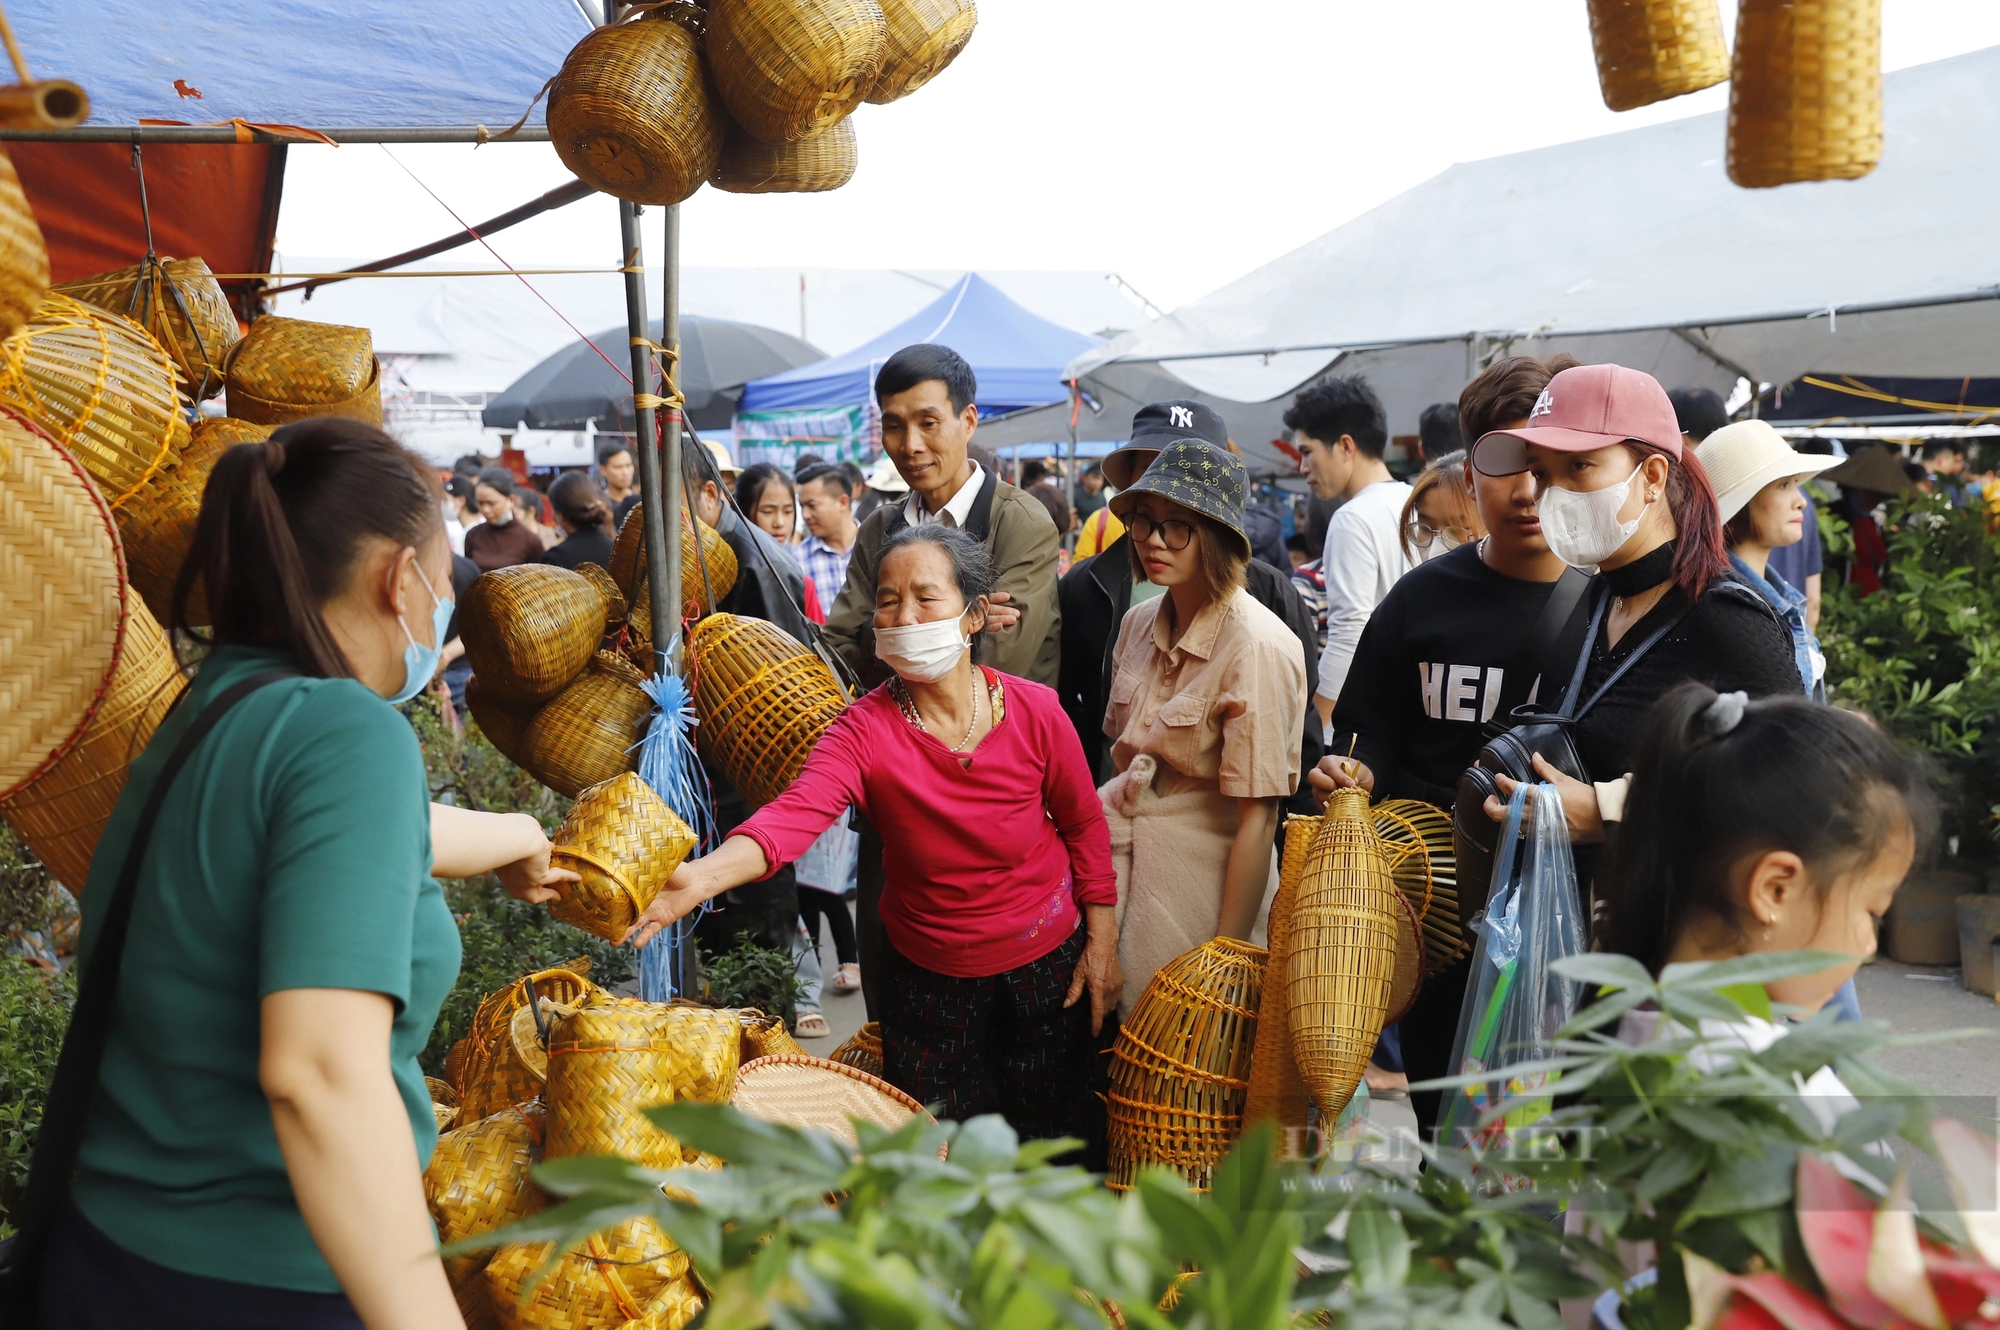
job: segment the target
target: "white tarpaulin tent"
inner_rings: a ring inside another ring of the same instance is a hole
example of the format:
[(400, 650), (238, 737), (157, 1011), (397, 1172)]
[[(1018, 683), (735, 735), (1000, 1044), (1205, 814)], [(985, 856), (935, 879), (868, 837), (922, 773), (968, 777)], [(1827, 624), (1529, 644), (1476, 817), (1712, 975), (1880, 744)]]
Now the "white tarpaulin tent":
[[(1068, 369), (1104, 410), (1080, 412), (1080, 437), (1112, 437), (1137, 405), (1182, 381), (1221, 409), (1245, 450), (1276, 460), (1267, 446), (1291, 391), (1325, 371), (1366, 374), (1386, 401), (1392, 433), (1412, 433), (1424, 405), (1454, 398), (1472, 372), (1498, 355), (1571, 353), (1588, 362), (1613, 361), (1652, 372), (1669, 386), (1704, 383), (1727, 394), (1739, 377), (1782, 385), (1809, 371), (1937, 378), (2000, 375), (2000, 170), (2000, 47), (1886, 75), (1883, 163), (1865, 179), (1744, 191), (1726, 179), (1724, 115), (1714, 114), (1458, 166), (1208, 296), (1080, 356)], [(1068, 408), (1059, 420), (1014, 423), (1041, 437), (1063, 437)], [(1003, 444), (1006, 421), (980, 430)]]

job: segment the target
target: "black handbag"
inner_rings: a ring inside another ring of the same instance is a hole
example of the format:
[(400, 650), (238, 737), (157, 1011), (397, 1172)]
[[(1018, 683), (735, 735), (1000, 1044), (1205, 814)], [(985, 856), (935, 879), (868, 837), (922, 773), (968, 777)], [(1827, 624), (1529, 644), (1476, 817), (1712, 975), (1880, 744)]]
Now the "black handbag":
[(0, 1328), (28, 1330), (39, 1322), (39, 1271), (52, 1233), (66, 1203), (113, 1018), (119, 977), (141, 867), (164, 800), (181, 769), (214, 726), (241, 700), (271, 682), (297, 676), (293, 670), (260, 671), (225, 690), (194, 720), (170, 754), (140, 811), (88, 965), (83, 971), (76, 1000), (47, 1098), (14, 1237), (0, 1243)]

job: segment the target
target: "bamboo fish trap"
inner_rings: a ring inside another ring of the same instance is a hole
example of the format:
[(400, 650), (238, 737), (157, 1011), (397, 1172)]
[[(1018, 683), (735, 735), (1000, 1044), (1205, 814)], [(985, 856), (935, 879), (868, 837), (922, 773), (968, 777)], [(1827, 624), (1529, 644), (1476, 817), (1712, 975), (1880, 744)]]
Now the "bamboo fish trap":
[(734, 1013), (689, 1006), (671, 1006), (609, 996), (596, 998), (556, 1024), (548, 1041), (549, 1156), (619, 1154), (652, 1168), (672, 1169), (682, 1162), (680, 1143), (643, 1116), (646, 1108), (680, 1099), (725, 1103), (734, 1085), (740, 1053), (740, 1024)]
[(0, 338), (10, 337), (29, 321), (49, 284), (49, 263), (43, 236), (10, 159), (0, 153)]
[(759, 1058), (778, 1055), (806, 1055), (806, 1051), (792, 1036), (781, 1017), (750, 1008), (738, 1010), (738, 1015), (742, 1022), (741, 1061), (745, 1064)]
[(481, 1001), (462, 1044), (464, 1052), (455, 1047), (449, 1064), (461, 1099), (461, 1117), (471, 1122), (540, 1095), (544, 1077), (523, 1059), (512, 1034), (515, 1013), (529, 1006), (529, 984), (532, 980), (539, 1001), (575, 1006), (602, 990), (567, 966), (535, 972)]
[(731, 1105), (754, 1118), (797, 1128), (823, 1130), (852, 1146), (859, 1142), (853, 1122), (855, 1118), (890, 1131), (899, 1128), (913, 1116), (930, 1116), (917, 1101), (885, 1081), (849, 1065), (804, 1055), (773, 1055), (757, 1059), (740, 1069)]
[[(1472, 940), (1463, 926), (1451, 813), (1419, 800), (1384, 800), (1371, 811), (1375, 827), (1392, 859), (1392, 872), (1398, 889), (1416, 910), (1423, 936), (1424, 976), (1429, 978), (1471, 952)], [(1421, 853), (1399, 854), (1402, 846), (1413, 840), (1421, 845)]]
[(1291, 920), (1287, 994), (1295, 1058), (1323, 1120), (1334, 1121), (1346, 1106), (1373, 1051), (1386, 1018), (1394, 974), (1399, 897), (1392, 878), (1390, 859), (1369, 817), (1366, 791), (1352, 788), (1335, 791), (1308, 857)]
[(383, 420), (379, 368), (368, 329), (266, 315), (258, 319), (232, 350), (226, 366), (226, 399), (229, 416), (273, 426), (320, 416), (349, 417), (380, 426)]
[(1287, 819), (1283, 854), (1280, 861), (1280, 882), (1267, 922), (1268, 960), (1260, 997), (1259, 1016), (1243, 1115), (1246, 1125), (1270, 1118), (1279, 1127), (1278, 1146), (1281, 1155), (1295, 1155), (1304, 1145), (1302, 1133), (1310, 1121), (1311, 1097), (1299, 1072), (1292, 1045), (1288, 988), (1293, 914), (1307, 856), (1323, 820), (1317, 816), (1293, 815)]
[[(715, 529), (704, 523), (699, 524), (699, 541), (695, 539), (693, 519), (683, 513), (680, 520), (682, 606), (693, 608), (688, 617), (698, 618), (714, 611), (716, 604), (734, 588), (739, 570), (734, 551)], [(648, 576), (642, 555), (643, 533), (642, 504), (635, 504), (620, 527), (608, 572), (624, 592), (633, 629), (650, 641), (651, 619)]]
[[(424, 1174), (426, 1197), (442, 1245), (486, 1233), (535, 1214), (546, 1207), (549, 1199), (531, 1179), (531, 1170), (541, 1160), (545, 1110), (538, 1103), (509, 1108), (441, 1135)], [(468, 1330), (497, 1327), (498, 1322), (484, 1275), (493, 1253), (477, 1252), (445, 1258), (446, 1271)]]
[(123, 316), (145, 328), (163, 347), (179, 369), (190, 395), (200, 401), (222, 391), (227, 354), (241, 338), (237, 320), (222, 290), (202, 258), (151, 259), (139, 265), (54, 286), (56, 292)]
[(181, 450), (189, 436), (172, 361), (146, 331), (127, 319), (51, 291), (37, 306), (28, 325), (0, 344), (0, 402), (15, 407), (79, 460), (95, 481), (114, 511), (132, 497)]
[(825, 133), (803, 141), (774, 145), (763, 142), (732, 125), (711, 180), (720, 191), (748, 194), (787, 192), (823, 192), (841, 188), (852, 179), (857, 167), (857, 140), (851, 119), (844, 120)]
[(526, 726), (521, 739), (521, 765), (545, 784), (573, 798), (586, 789), (637, 768), (637, 751), (654, 707), (641, 685), (644, 676), (624, 658), (599, 650), (579, 676), (537, 712)]
[(882, 72), (865, 100), (875, 104), (887, 104), (917, 91), (944, 70), (969, 43), (977, 22), (976, 0), (881, 0), (885, 18), (886, 40)]
[(826, 664), (807, 647), (767, 621), (717, 613), (698, 622), (689, 634), (689, 653), (693, 667), (700, 750), (754, 806), (770, 802), (796, 778), (812, 748), (845, 705), (846, 697)]
[(1717, 0), (1588, 0), (1590, 26), (1603, 99), (1609, 110), (1625, 111), (1718, 84), (1729, 76), (1729, 63)]
[(847, 1065), (879, 1077), (883, 1075), (884, 1061), (880, 1025), (878, 1021), (870, 1021), (863, 1024), (852, 1037), (829, 1055), (829, 1060)]
[(679, 1306), (698, 1296), (687, 1285), (689, 1262), (654, 1219), (640, 1216), (589, 1238), (577, 1249), (563, 1255), (545, 1275), (542, 1270), (556, 1248), (550, 1243), (508, 1245), (493, 1255), (485, 1275), (501, 1330), (603, 1330), (626, 1327), (650, 1315), (658, 1303)]
[(551, 89), (547, 120), (551, 142), (565, 166), (586, 183), (615, 197), (646, 205), (672, 206), (696, 192), (714, 170), (721, 151), (725, 123), (702, 74), (699, 12), (691, 5), (677, 5), (596, 29), (581, 40), (566, 57)]
[(1233, 939), (1216, 938), (1170, 962), (1154, 975), (1120, 1029), (1113, 1049), (1107, 1109), (1110, 1163), (1105, 1185), (1119, 1191), (1130, 1189), (1141, 1167), (1158, 1163), (1179, 1170), (1195, 1191), (1208, 1190), (1211, 1170), (1240, 1136), (1267, 958), (1266, 950)]
[(553, 917), (618, 944), (696, 845), (695, 834), (645, 782), (629, 771), (582, 792), (552, 842), (551, 865), (576, 871), (582, 879), (547, 907)]
[[(195, 423), (190, 440), (168, 467), (157, 473), (117, 513), (130, 582), (162, 625), (170, 620), (173, 587), (193, 541), (202, 498), (209, 475), (222, 454), (239, 443), (263, 441), (270, 435), (270, 427), (216, 416)], [(189, 622), (197, 626), (207, 625), (209, 619), (204, 591), (199, 583), (191, 591), (188, 607)]]
[(1860, 178), (1873, 170), (1882, 155), (1881, 0), (1743, 0), (1738, 12), (1728, 127), (1728, 175), (1739, 187), (1762, 188), (1802, 181)]
[(131, 762), (144, 750), (155, 730), (187, 687), (166, 633), (138, 598), (130, 598), (116, 665), (103, 696), (83, 727), (75, 744), (37, 779), (0, 802), (0, 813), (61, 883), (82, 896), (97, 843), (124, 786)]
[(556, 695), (588, 666), (605, 634), (608, 609), (602, 593), (586, 576), (550, 564), (522, 564), (487, 572), (473, 582), (459, 607), (459, 631), (467, 658), (488, 697), (518, 703), (539, 703)]
[(706, 49), (716, 88), (736, 123), (755, 137), (769, 143), (792, 142), (824, 133), (852, 112), (877, 87), (889, 36), (883, 10), (877, 0), (711, 0), (707, 16)]

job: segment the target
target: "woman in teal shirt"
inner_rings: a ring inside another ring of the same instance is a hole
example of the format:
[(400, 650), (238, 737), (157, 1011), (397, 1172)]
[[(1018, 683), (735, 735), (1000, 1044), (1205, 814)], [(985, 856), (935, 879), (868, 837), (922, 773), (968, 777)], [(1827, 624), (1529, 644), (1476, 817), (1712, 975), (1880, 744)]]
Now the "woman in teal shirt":
[(85, 967), (140, 806), (181, 734), (218, 694), (260, 670), (296, 672), (249, 694), (215, 726), (172, 785), (144, 860), (108, 1044), (68, 1209), (42, 1268), (43, 1326), (455, 1327), (462, 1324), (436, 1251), (420, 1177), (437, 1135), (417, 1059), (460, 966), (458, 931), (432, 873), (458, 877), (497, 869), (516, 896), (544, 901), (569, 874), (549, 869), (547, 839), (533, 819), (431, 807), (415, 734), (394, 708), (430, 681), (450, 611), (451, 565), (434, 474), (383, 432), (357, 422), (327, 418), (296, 423), (222, 456), (207, 486), (196, 538), (176, 591), (173, 626), (185, 631), (187, 596), (199, 576), (212, 614), (211, 646), (187, 695), (138, 760), (100, 844), (85, 901), (81, 962)]

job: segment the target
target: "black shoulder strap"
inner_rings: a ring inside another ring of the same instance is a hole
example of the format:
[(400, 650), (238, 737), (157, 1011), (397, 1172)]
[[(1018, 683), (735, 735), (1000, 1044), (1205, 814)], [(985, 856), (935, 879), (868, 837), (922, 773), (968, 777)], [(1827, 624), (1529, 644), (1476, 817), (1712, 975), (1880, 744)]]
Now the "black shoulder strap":
[(258, 672), (225, 690), (193, 720), (165, 762), (137, 818), (87, 967), (83, 971), (72, 1015), (49, 1090), (21, 1211), (16, 1217), (18, 1235), (8, 1256), (5, 1313), (0, 1320), (9, 1329), (34, 1325), (35, 1287), (42, 1255), (69, 1191), (113, 1018), (121, 966), (141, 869), (162, 806), (181, 769), (213, 728), (239, 701), (268, 684), (297, 675), (296, 671), (277, 669)]
[(1565, 637), (1575, 611), (1591, 587), (1592, 579), (1577, 569), (1567, 567), (1551, 589), (1543, 609), (1527, 635), (1519, 665), (1515, 670), (1516, 684), (1507, 689), (1500, 708), (1501, 715), (1511, 715), (1515, 707), (1526, 703), (1529, 690), (1534, 690), (1538, 704), (1546, 708), (1550, 703), (1549, 690), (1561, 676), (1560, 671), (1572, 658)]
[(989, 542), (992, 522), (992, 512), (999, 483), (998, 475), (990, 469), (982, 468), (984, 474), (981, 486), (968, 513), (964, 528), (967, 533), (983, 543)]

